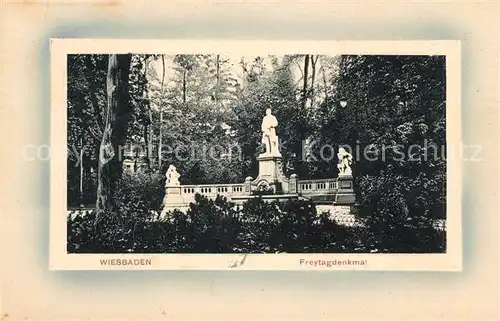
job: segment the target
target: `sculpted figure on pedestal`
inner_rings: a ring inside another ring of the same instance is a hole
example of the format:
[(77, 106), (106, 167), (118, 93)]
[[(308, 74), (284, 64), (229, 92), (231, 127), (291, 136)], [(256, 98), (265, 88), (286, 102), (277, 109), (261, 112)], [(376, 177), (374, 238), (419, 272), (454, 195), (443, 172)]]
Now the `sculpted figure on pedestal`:
[(180, 176), (180, 175), (177, 171), (175, 166), (174, 165), (170, 165), (166, 173), (166, 183), (165, 185), (166, 187), (171, 186), (179, 186), (180, 184), (179, 180)]
[(277, 156), (281, 156), (278, 147), (278, 137), (276, 133), (276, 129), (278, 122), (275, 116), (271, 114), (271, 110), (269, 107), (266, 111), (266, 115), (263, 119), (261, 127), (262, 133), (262, 141), (265, 145), (266, 149), (263, 155)]
[(346, 151), (343, 147), (340, 147), (337, 155), (338, 159), (338, 164), (337, 166), (339, 170), (339, 175), (352, 175), (352, 170), (350, 166), (352, 163), (352, 155)]

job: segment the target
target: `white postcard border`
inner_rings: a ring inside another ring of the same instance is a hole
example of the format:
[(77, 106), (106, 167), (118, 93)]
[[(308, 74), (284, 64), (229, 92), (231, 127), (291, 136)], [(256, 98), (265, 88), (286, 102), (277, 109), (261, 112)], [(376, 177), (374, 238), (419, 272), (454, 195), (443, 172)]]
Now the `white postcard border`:
[[(257, 270), (380, 270), (462, 271), (462, 219), (461, 204), (462, 182), (460, 151), (462, 147), (461, 130), (461, 41), (450, 40), (388, 41), (323, 41), (187, 40), (72, 39), (51, 39), (51, 148), (50, 171), (50, 248), (49, 269), (54, 270)], [(254, 254), (243, 255), (227, 254), (68, 254), (66, 250), (67, 231), (66, 182), (66, 111), (67, 54), (102, 53), (158, 53), (167, 54), (190, 53), (226, 53), (246, 55), (262, 55), (264, 50), (268, 54), (312, 53), (319, 54), (373, 54), (446, 55), (446, 80), (447, 198), (447, 252), (443, 254)], [(231, 264), (244, 259), (244, 263), (233, 268)]]

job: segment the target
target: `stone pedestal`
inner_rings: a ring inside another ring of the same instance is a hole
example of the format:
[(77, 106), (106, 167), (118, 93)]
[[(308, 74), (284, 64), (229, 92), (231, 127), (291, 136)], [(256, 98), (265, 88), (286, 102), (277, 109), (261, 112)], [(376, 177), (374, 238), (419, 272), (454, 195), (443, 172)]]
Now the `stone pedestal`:
[(165, 196), (163, 202), (163, 206), (162, 215), (166, 212), (173, 209), (178, 208), (184, 207), (185, 203), (183, 198), (181, 194), (181, 186), (179, 185), (176, 185), (172, 186), (166, 186), (165, 189)]
[(355, 203), (355, 196), (353, 188), (353, 179), (352, 175), (338, 175), (338, 189), (335, 198), (335, 205), (351, 205)]
[(250, 177), (246, 177), (244, 185), (244, 191), (246, 195), (250, 195), (252, 190), (252, 177), (248, 176)]
[(289, 188), (288, 179), (284, 175), (282, 169), (282, 155), (262, 154), (257, 157), (257, 159), (259, 162), (259, 173), (258, 177), (254, 180), (252, 186), (253, 184), (257, 190), (262, 186), (267, 186), (272, 189), (274, 193), (287, 193)]
[(288, 192), (288, 193), (295, 194), (293, 193), (298, 193), (298, 178), (297, 174), (292, 174), (289, 179)]

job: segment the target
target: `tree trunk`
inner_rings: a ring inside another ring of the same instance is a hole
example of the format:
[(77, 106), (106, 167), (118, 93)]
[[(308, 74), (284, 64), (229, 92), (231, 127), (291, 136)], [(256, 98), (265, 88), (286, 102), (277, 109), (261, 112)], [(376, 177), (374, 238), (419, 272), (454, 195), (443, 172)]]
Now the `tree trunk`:
[(325, 98), (325, 102), (327, 110), (329, 111), (329, 106), (328, 108), (329, 101), (328, 86), (326, 78), (325, 70), (324, 66), (320, 69), (322, 69), (323, 82), (324, 86)]
[(148, 56), (145, 54), (144, 63), (144, 80), (146, 83), (144, 89), (144, 96), (146, 107), (148, 110), (148, 115), (149, 119), (145, 126), (146, 130), (145, 135), (146, 135), (145, 140), (147, 152), (147, 163), (148, 169), (151, 169), (153, 161), (152, 142), (153, 144), (153, 119), (152, 110), (149, 101), (149, 92), (147, 86), (147, 60)]
[(105, 212), (112, 212), (116, 210), (113, 197), (119, 180), (123, 172), (122, 163), (123, 159), (121, 153), (126, 140), (127, 128), (133, 109), (129, 102), (129, 72), (131, 61), (131, 54), (119, 55), (114, 54), (109, 56), (107, 78), (107, 105), (105, 125), (104, 131), (100, 146), (98, 164), (98, 181), (96, 207), (97, 213), (94, 224), (97, 225)]
[(150, 147), (150, 146), (152, 143), (150, 140), (150, 127), (149, 122), (145, 122), (144, 125), (144, 130), (143, 134), (146, 147), (146, 160), (147, 168), (150, 169), (151, 169)]
[(311, 64), (312, 70), (311, 81), (310, 94), (311, 106), (313, 106), (314, 94), (314, 90), (316, 71), (316, 65), (318, 58), (317, 54), (315, 57), (312, 54), (311, 56)]
[[(158, 153), (158, 170), (160, 171), (163, 169), (161, 168), (162, 162), (162, 134), (163, 114), (163, 110), (162, 105), (163, 101), (160, 101), (159, 107), (160, 109), (159, 136)], [(163, 98), (164, 83), (165, 73), (165, 57), (162, 53), (161, 57), (162, 59), (162, 72), (161, 93), (161, 97)]]
[(80, 205), (83, 205), (84, 200), (83, 189), (83, 179), (84, 175), (83, 164), (84, 148), (83, 143), (83, 139), (81, 136), (80, 141), (80, 180), (79, 184), (80, 198)]
[(186, 78), (187, 70), (184, 70), (183, 75), (183, 104), (187, 103), (186, 102)]
[(153, 127), (153, 115), (150, 105), (149, 107), (149, 116), (148, 135), (149, 136), (148, 143), (148, 156), (149, 162), (151, 165), (152, 167), (153, 159), (153, 146), (152, 146), (154, 138)]
[(95, 119), (97, 127), (98, 133), (100, 135), (102, 135), (102, 131), (104, 126), (104, 122), (101, 115), (101, 109), (98, 103), (97, 94), (98, 90), (96, 86), (92, 72), (96, 67), (92, 60), (92, 55), (84, 55), (85, 58), (86, 68), (84, 68), (85, 73), (85, 77), (88, 83), (90, 91), (90, 100), (93, 111), (96, 117)]
[(214, 100), (216, 105), (218, 105), (219, 99), (218, 95), (219, 95), (220, 77), (220, 57), (217, 53), (216, 58), (216, 86), (214, 96)]
[(310, 58), (309, 55), (305, 55), (304, 66), (303, 88), (302, 96), (303, 94), (302, 101), (302, 107), (303, 109), (306, 107), (306, 103), (308, 96), (307, 89), (308, 91), (308, 76), (309, 62)]

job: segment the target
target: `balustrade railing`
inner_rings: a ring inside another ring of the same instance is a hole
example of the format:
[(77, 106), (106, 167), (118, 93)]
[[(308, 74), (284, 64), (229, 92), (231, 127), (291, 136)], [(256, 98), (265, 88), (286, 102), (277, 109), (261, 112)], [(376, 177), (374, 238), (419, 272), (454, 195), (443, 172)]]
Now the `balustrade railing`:
[(210, 196), (215, 196), (218, 194), (225, 196), (245, 195), (244, 188), (244, 184), (207, 184), (205, 185), (181, 185), (181, 195), (189, 197), (190, 196), (194, 197), (196, 193), (203, 195)]
[[(245, 184), (205, 184), (203, 185), (181, 185), (180, 188), (181, 195), (184, 197), (194, 197), (196, 193), (214, 198), (217, 194), (225, 196), (248, 195), (249, 193), (245, 191)], [(304, 195), (311, 194), (317, 194), (326, 193), (328, 194), (337, 192), (338, 186), (337, 179), (318, 179), (316, 180), (301, 180), (297, 181), (297, 192)]]
[(338, 184), (337, 179), (319, 179), (315, 180), (298, 180), (298, 192), (302, 194), (311, 194), (335, 192), (338, 188)]
[[(250, 176), (246, 178), (244, 183), (228, 184), (213, 184), (191, 185), (178, 185), (166, 186), (166, 193), (164, 201), (165, 208), (186, 206), (195, 200), (195, 195), (199, 194), (212, 199), (220, 195), (236, 202), (244, 202), (246, 197), (252, 195), (252, 191), (258, 188), (253, 182)], [(336, 202), (336, 194), (339, 189), (338, 178), (307, 180), (298, 180), (296, 175), (291, 175), (289, 179), (282, 188), (281, 193), (278, 193), (278, 199), (280, 194), (294, 195), (293, 197), (302, 196), (309, 198), (316, 203), (329, 203)]]

